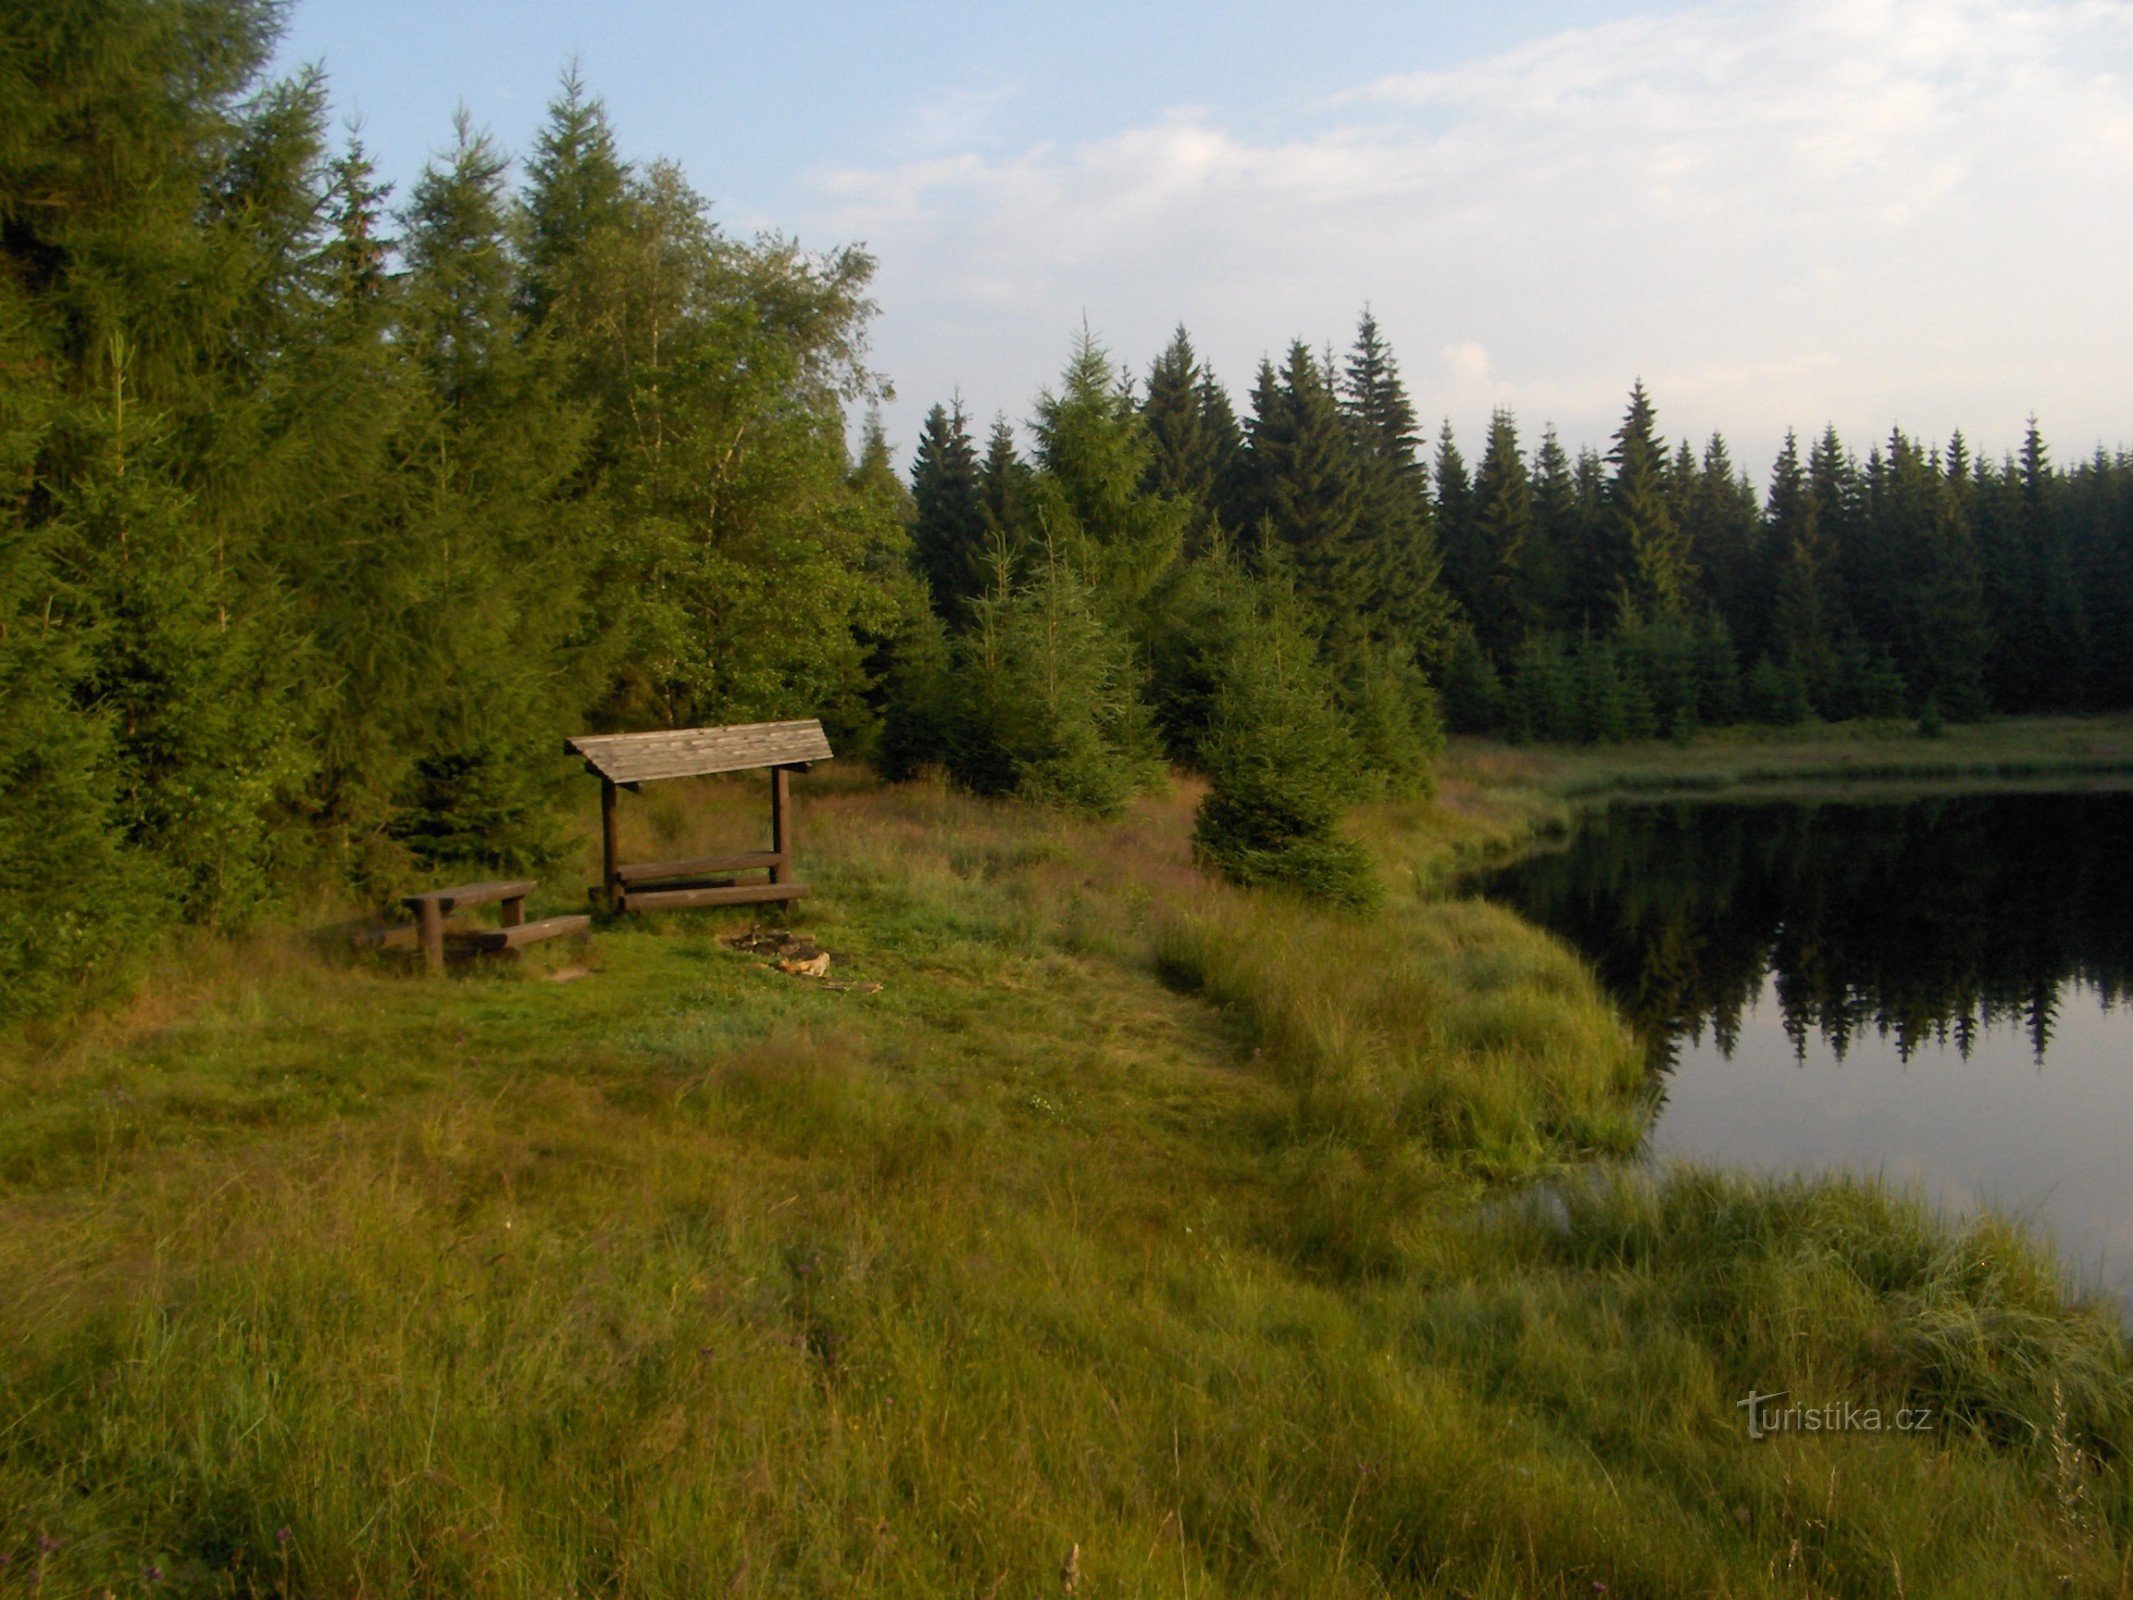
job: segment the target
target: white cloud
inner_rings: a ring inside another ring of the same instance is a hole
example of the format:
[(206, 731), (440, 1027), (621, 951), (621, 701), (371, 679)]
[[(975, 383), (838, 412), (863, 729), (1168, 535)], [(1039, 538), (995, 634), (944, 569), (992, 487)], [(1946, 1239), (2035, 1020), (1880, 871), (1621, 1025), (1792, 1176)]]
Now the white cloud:
[(1243, 402), (1258, 360), (1296, 338), (1343, 343), (1367, 300), (1392, 340), (1426, 419), (1448, 411), (1464, 437), (1478, 435), (1491, 405), (1513, 405), (1530, 435), (1552, 418), (1570, 443), (1605, 439), (1633, 377), (1645, 378), (1670, 434), (1724, 429), (1758, 472), (1785, 426), (1834, 422), (1862, 447), (1896, 423), (1938, 437), (1957, 425), (1994, 449), (2011, 444), (2032, 409), (2063, 454), (2133, 440), (2133, 343), (2120, 335), (2133, 216), (2121, 193), (2133, 166), (2133, 7), (2096, 0), (2018, 6), (1961, 0), (1746, 0), (1566, 32), (1448, 70), (1377, 78), (1323, 106), (1321, 123), (1280, 138), (1247, 138), (1200, 109), (1083, 142), (1042, 144), (1002, 159), (951, 150), (895, 166), (816, 173), (810, 235), (865, 238), (882, 259), (877, 354), (903, 395), (892, 424), (906, 440), (922, 407), (958, 386), (977, 411), (1023, 416), (1083, 318), (1139, 369), (1181, 318)]

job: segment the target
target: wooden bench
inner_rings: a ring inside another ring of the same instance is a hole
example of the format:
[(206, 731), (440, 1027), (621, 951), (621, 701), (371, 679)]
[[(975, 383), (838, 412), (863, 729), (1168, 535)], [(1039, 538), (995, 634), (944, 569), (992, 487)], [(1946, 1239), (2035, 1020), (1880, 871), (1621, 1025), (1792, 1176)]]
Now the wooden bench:
[[(495, 880), (438, 889), (404, 897), (403, 904), (416, 914), (415, 937), (428, 972), (440, 972), (445, 964), (447, 935), (461, 950), (489, 952), (513, 949), (546, 939), (584, 931), (590, 927), (591, 918), (585, 914), (557, 916), (527, 923), (524, 916), (524, 900), (538, 885), (536, 880)], [(500, 926), (492, 930), (448, 926), (448, 919), (457, 909), (489, 903), (500, 903)], [(389, 932), (379, 943), (394, 943)]]
[[(631, 734), (585, 735), (565, 741), (565, 751), (583, 758), (588, 771), (602, 779), (603, 877), (592, 893), (615, 912), (790, 901), (806, 896), (810, 887), (793, 879), (790, 775), (833, 755), (818, 719), (804, 720)], [(771, 849), (640, 863), (618, 861), (616, 815), (619, 790), (637, 791), (644, 782), (762, 768), (770, 769)], [(763, 881), (738, 882), (734, 874), (764, 871)]]

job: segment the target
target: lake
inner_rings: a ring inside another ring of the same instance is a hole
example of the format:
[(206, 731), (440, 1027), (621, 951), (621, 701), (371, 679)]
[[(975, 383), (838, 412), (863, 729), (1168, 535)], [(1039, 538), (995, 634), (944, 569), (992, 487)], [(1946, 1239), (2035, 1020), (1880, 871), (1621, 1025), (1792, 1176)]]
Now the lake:
[(2133, 1305), (2133, 811), (2133, 792), (2000, 793), (1881, 800), (1621, 803), (1587, 813), (1564, 844), (1485, 877), (1479, 888), (1581, 948), (1649, 1044), (1656, 1104), (1648, 1152), (1772, 1172), (1850, 1170), (1880, 1175), (1955, 1211), (1988, 1202), (2052, 1235), (2072, 1269)]

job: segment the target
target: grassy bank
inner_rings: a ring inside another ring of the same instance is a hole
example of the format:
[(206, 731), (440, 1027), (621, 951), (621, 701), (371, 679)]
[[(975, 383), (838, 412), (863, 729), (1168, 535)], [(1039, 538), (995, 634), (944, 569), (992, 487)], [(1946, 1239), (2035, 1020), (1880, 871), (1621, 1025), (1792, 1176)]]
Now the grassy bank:
[[(1515, 839), (1566, 792), (1548, 772), (1509, 784), (1466, 752), (1440, 807), (1386, 807), (1365, 819), (1396, 890), (1370, 919), (1339, 919), (1206, 883), (1188, 863), (1191, 794), (1176, 790), (1105, 826), (826, 775), (804, 781), (802, 847), (818, 894), (795, 915), (851, 989), (786, 976), (712, 937), (735, 917), (632, 924), (512, 967), (432, 983), (292, 937), (197, 953), (124, 1012), (61, 1041), (15, 1042), (0, 1090), (0, 1593), (375, 1595), (1974, 1595), (2127, 1593), (2133, 1376), (2112, 1314), (2062, 1302), (2051, 1263), (1992, 1222), (1953, 1233), (1873, 1188), (1755, 1188), (1712, 1177), (1505, 1186), (1631, 1143), (1639, 1051), (1575, 960), (1500, 910), (1433, 898), (1450, 867)], [(1747, 1437), (1737, 1400), (1751, 1391), (1931, 1416), (1922, 1430)], [(755, 812), (756, 789), (711, 785), (629, 809), (647, 854), (703, 843)]]
[(1580, 800), (1622, 794), (1750, 792), (1763, 795), (1798, 786), (1930, 785), (1958, 788), (2044, 782), (2054, 785), (2133, 782), (2133, 715), (2008, 718), (1948, 727), (1935, 736), (1922, 735), (1911, 721), (1814, 723), (1791, 728), (1746, 727), (1709, 730), (1685, 741), (1646, 741), (1629, 745), (1517, 747), (1493, 740), (1455, 738), (1447, 764), (1448, 775), (1481, 787)]
[(1906, 795), (2042, 788), (2058, 790), (2133, 787), (2133, 715), (2003, 718), (1922, 735), (1911, 721), (1814, 723), (1791, 728), (1737, 727), (1707, 730), (1686, 741), (1658, 740), (1603, 746), (1515, 745), (1493, 738), (1454, 736), (1440, 765), (1439, 793), (1432, 804), (1394, 804), (1363, 808), (1354, 820), (1401, 892), (1423, 899), (1441, 896), (1468, 870), (1515, 856), (1538, 837), (1563, 834), (1580, 806), (1616, 799), (1902, 798)]

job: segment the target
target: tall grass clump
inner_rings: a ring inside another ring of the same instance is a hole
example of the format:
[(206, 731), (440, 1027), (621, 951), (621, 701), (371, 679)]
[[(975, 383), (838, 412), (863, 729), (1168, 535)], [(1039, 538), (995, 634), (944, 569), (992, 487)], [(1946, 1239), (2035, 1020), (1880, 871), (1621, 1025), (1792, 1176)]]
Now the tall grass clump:
[(1280, 898), (1210, 894), (1167, 909), (1154, 933), (1157, 964), (1174, 982), (1202, 993), (1244, 1020), (1261, 1059), (1293, 1091), (1295, 1129), (1304, 1138), (1331, 1137), (1365, 1150), (1413, 1140), (1483, 1175), (1532, 1173), (1572, 1153), (1629, 1149), (1639, 1132), (1630, 1097), (1643, 1072), (1635, 1041), (1569, 952), (1498, 907), (1472, 901), (1387, 910), (1374, 919), (1346, 918)]
[(1684, 1166), (1664, 1177), (1617, 1170), (1562, 1188), (1557, 1211), (1529, 1213), (1527, 1243), (1555, 1263), (1637, 1279), (1670, 1320), (1722, 1338), (1740, 1381), (1808, 1393), (1869, 1394), (1932, 1407), (1951, 1424), (1994, 1442), (2048, 1455), (2055, 1442), (2114, 1459), (2133, 1441), (2133, 1367), (2116, 1307), (2068, 1296), (2067, 1279), (2048, 1246), (1988, 1212), (1956, 1223), (1884, 1185), (1851, 1178), (1766, 1180)]

